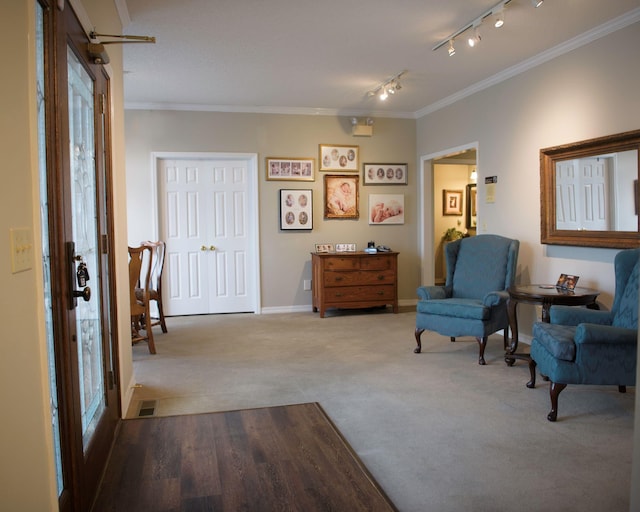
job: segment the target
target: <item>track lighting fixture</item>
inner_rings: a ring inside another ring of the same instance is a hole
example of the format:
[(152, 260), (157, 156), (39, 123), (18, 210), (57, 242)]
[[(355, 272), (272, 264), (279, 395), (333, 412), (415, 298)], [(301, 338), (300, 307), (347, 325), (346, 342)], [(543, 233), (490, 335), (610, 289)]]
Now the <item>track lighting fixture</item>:
[[(469, 35), (467, 39), (469, 46), (473, 47), (477, 45), (481, 38), (479, 28), (486, 17), (493, 16), (493, 21), (494, 27), (499, 28), (503, 26), (505, 22), (505, 6), (515, 0), (502, 0), (490, 8), (478, 17), (467, 23), (437, 44), (432, 49), (433, 51), (437, 50), (443, 46), (448, 44), (448, 50), (449, 56), (453, 56), (455, 52), (453, 45), (453, 41), (462, 34), (472, 29), (473, 33)], [(537, 8), (541, 6), (544, 0), (531, 0), (532, 5)]]
[(403, 71), (395, 75), (379, 85), (373, 89), (367, 92), (366, 96), (370, 97), (378, 95), (378, 96), (381, 101), (385, 101), (389, 96), (389, 95), (393, 95), (402, 88), (400, 82), (400, 78), (408, 71), (404, 70)]
[(478, 23), (474, 23), (473, 30), (472, 34), (469, 36), (467, 42), (470, 47), (474, 47), (480, 42), (481, 38), (480, 31), (479, 33), (479, 28), (480, 22), (476, 22)]

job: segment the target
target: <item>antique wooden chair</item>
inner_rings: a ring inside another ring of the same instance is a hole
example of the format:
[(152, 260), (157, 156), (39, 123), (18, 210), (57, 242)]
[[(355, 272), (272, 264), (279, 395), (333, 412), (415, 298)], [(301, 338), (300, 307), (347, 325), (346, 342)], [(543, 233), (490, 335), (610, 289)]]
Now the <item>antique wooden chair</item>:
[[(132, 345), (147, 339), (150, 354), (155, 354), (156, 350), (152, 330), (150, 325), (144, 325), (143, 318), (149, 318), (149, 289), (151, 273), (151, 248), (146, 246), (128, 247), (129, 257), (129, 272), (131, 320)], [(144, 330), (144, 335), (139, 331)]]
[[(162, 301), (162, 275), (165, 257), (166, 245), (164, 241), (142, 241), (141, 246), (148, 247), (151, 251), (151, 272), (148, 290), (148, 301), (155, 301), (157, 307), (158, 317), (144, 317), (142, 321), (145, 326), (147, 322), (151, 322), (149, 327), (160, 325), (163, 333), (167, 333), (167, 330)], [(136, 296), (138, 300), (142, 300), (144, 291), (141, 287), (136, 290)]]

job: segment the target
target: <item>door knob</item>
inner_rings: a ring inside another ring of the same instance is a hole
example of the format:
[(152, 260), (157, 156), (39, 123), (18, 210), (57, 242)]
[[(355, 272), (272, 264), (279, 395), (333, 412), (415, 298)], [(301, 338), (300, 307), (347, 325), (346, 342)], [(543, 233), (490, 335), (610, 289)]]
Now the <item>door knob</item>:
[(212, 245), (209, 247), (210, 252), (211, 251), (215, 251), (216, 249), (216, 247)]
[(85, 287), (84, 289), (80, 291), (76, 290), (73, 291), (73, 296), (78, 298), (82, 298), (85, 302), (89, 301), (91, 297), (91, 291), (90, 287)]
[(206, 246), (202, 245), (201, 247), (201, 251), (206, 251), (208, 250)]

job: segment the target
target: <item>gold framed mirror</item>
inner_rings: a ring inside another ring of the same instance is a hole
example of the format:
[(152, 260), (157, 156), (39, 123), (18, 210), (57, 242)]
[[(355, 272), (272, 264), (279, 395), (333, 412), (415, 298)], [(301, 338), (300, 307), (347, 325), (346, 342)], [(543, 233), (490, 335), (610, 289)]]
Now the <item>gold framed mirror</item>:
[(638, 173), (640, 159), (640, 130), (627, 132), (548, 148), (540, 149), (541, 207), (541, 244), (617, 248), (640, 247)]

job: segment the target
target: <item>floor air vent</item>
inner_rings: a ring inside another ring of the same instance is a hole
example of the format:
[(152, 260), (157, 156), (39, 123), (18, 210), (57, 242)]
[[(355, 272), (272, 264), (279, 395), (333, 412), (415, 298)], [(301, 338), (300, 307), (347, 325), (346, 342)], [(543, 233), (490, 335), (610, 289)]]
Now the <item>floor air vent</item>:
[(157, 404), (156, 400), (141, 401), (138, 417), (154, 416)]

